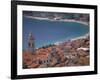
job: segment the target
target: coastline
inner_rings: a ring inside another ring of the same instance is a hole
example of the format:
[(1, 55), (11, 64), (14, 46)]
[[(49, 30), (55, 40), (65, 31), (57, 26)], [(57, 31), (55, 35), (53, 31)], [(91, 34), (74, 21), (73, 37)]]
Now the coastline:
[[(70, 41), (74, 41), (80, 39), (84, 39), (88, 37), (89, 35), (89, 33), (86, 33), (85, 35), (77, 37), (70, 39)], [(58, 45), (67, 41), (67, 40), (63, 41), (58, 41), (53, 44)]]
[(89, 36), (89, 33), (84, 34), (86, 35), (81, 36), (71, 39), (71, 41), (78, 40), (79, 39), (83, 39)]
[(28, 16), (24, 16), (27, 18), (35, 19), (39, 20), (43, 20), (56, 21), (69, 22), (74, 22), (79, 23), (84, 25), (89, 26), (89, 23), (87, 22), (80, 21), (72, 19), (62, 19), (52, 18), (54, 19), (46, 18), (38, 17)]
[[(28, 16), (24, 16), (27, 18), (35, 19), (39, 20), (43, 20), (56, 21), (69, 22), (74, 22), (79, 23), (85, 25), (89, 27), (89, 23), (87, 22), (80, 21), (76, 20), (66, 19), (59, 19), (59, 20), (55, 18), (54, 19), (46, 18), (38, 17)], [(69, 39), (72, 41), (80, 39), (83, 39), (89, 36), (89, 33), (87, 33), (83, 35), (78, 37), (73, 38)], [(52, 44), (59, 45), (61, 43), (68, 41), (66, 40), (62, 41), (58, 41)]]

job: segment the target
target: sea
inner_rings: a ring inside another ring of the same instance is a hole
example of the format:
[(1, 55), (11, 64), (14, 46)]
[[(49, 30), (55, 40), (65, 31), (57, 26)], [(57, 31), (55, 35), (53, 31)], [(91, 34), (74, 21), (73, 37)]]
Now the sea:
[(35, 19), (24, 17), (23, 18), (23, 32), (22, 30), (23, 38), (22, 40), (23, 44), (23, 49), (27, 49), (28, 47), (28, 41), (29, 33), (32, 33), (34, 39), (35, 47), (35, 48), (39, 48), (50, 44), (53, 44), (60, 41), (61, 42), (62, 40), (62, 42), (66, 40), (66, 41), (74, 38), (82, 36), (88, 33), (89, 33), (89, 27), (90, 26), (79, 23), (75, 22), (67, 22), (59, 21), (55, 20), (57, 21), (43, 20)]

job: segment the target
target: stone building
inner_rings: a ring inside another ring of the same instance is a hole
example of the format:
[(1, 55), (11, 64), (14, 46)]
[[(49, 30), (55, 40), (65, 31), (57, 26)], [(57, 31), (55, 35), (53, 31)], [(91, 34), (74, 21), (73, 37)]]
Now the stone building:
[(32, 34), (33, 33), (29, 33), (28, 40), (28, 48), (29, 52), (33, 53), (35, 50), (35, 45), (34, 38)]

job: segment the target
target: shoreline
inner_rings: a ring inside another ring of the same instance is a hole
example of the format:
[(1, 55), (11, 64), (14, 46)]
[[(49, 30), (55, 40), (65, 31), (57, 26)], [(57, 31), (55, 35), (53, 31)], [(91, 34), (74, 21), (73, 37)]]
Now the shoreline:
[(72, 19), (59, 19), (59, 20), (56, 18), (51, 19), (49, 18), (36, 17), (30, 16), (24, 16), (27, 18), (35, 19), (39, 20), (43, 20), (56, 21), (69, 22), (74, 22), (79, 23), (84, 25), (89, 26), (89, 23), (87, 22), (80, 21)]
[[(67, 19), (60, 19), (58, 20), (54, 18), (55, 19), (46, 18), (38, 17), (28, 16), (24, 16), (27, 18), (35, 19), (39, 20), (43, 20), (56, 21), (69, 22), (74, 22), (79, 23), (85, 25), (89, 27), (89, 23), (88, 22), (84, 22), (75, 20)], [(83, 35), (78, 37), (72, 38), (69, 39), (72, 41), (80, 39), (83, 39), (89, 36), (89, 33), (87, 33)], [(68, 40), (64, 40), (62, 41), (58, 41), (52, 44), (59, 45), (61, 43), (66, 42)]]
[[(90, 34), (85, 34), (85, 35), (78, 37), (70, 39), (71, 43), (72, 42), (76, 40), (82, 39), (86, 39), (89, 35)], [(62, 44), (63, 43), (67, 42), (69, 40), (64, 40), (66, 41), (58, 41), (54, 43), (50, 44), (53, 45), (54, 45), (58, 46)], [(47, 46), (47, 45), (44, 46), (36, 48), (37, 49)], [(48, 45), (49, 45), (49, 44), (48, 43)]]
[(81, 39), (83, 39), (89, 36), (89, 33), (84, 34), (86, 35), (81, 36), (71, 39), (71, 41)]
[[(89, 33), (86, 33), (85, 35), (73, 38), (69, 39), (71, 41), (77, 40), (80, 39), (84, 39), (88, 37), (89, 35)], [(58, 45), (67, 41), (69, 41), (67, 40), (63, 41), (58, 41), (53, 44)]]

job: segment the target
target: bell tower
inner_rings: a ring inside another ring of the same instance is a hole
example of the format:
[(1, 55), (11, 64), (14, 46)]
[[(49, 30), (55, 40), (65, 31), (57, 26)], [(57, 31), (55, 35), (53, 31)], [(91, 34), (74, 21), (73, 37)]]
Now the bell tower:
[(33, 33), (29, 33), (28, 38), (28, 48), (31, 53), (33, 53), (35, 50), (34, 38), (32, 34)]

